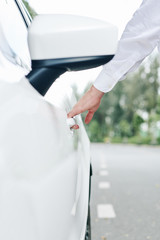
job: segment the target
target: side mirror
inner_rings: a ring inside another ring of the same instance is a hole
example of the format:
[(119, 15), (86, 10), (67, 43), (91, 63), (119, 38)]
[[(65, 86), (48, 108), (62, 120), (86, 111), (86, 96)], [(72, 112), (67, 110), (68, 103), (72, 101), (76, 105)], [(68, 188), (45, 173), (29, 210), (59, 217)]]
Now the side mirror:
[(30, 52), (32, 63), (32, 70), (27, 77), (28, 77), (31, 84), (43, 95), (45, 94), (55, 79), (65, 72), (68, 71), (74, 71), (87, 69), (96, 67), (106, 63), (112, 59), (115, 53), (117, 45), (118, 32), (116, 27), (108, 23), (98, 20), (90, 18), (71, 15), (38, 15), (33, 21), (29, 29), (28, 38)]

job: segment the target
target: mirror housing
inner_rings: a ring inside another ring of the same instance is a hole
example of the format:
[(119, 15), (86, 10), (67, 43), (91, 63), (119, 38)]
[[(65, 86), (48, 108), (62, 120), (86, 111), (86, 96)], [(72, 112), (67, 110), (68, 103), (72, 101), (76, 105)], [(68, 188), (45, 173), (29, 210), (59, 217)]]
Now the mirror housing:
[(86, 17), (77, 16), (71, 15), (66, 15), (56, 14), (54, 15), (40, 15), (36, 16), (31, 25), (29, 29), (29, 34), (28, 38), (30, 51), (32, 60), (49, 59), (67, 58), (82, 57), (90, 56), (109, 55), (113, 55), (115, 52), (117, 44), (117, 28), (110, 24), (103, 21), (98, 20)]
[[(70, 15), (55, 14), (55, 15), (37, 15), (29, 28), (28, 35), (28, 40), (32, 64), (32, 70), (29, 74), (28, 77), (31, 83), (43, 96), (45, 93), (56, 78), (66, 71), (74, 71), (87, 69), (99, 66), (106, 63), (112, 59), (116, 50), (118, 38), (118, 34), (117, 27), (103, 21), (87, 17), (85, 17)], [(43, 85), (42, 89), (46, 85), (45, 89), (43, 92), (37, 88), (38, 84)], [(41, 84), (42, 80), (44, 84)]]

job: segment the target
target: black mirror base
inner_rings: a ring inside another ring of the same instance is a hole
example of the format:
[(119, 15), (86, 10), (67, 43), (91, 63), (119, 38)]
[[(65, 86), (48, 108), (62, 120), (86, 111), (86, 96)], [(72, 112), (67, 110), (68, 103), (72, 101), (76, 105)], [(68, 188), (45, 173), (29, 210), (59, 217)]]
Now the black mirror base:
[(102, 65), (108, 62), (112, 59), (114, 55), (107, 55), (105, 56), (97, 56), (83, 57), (63, 58), (57, 59), (37, 60), (32, 60), (32, 70), (27, 76), (28, 79), (31, 84), (40, 94), (44, 96), (54, 81), (62, 74), (67, 71), (77, 71), (89, 69), (97, 67)]

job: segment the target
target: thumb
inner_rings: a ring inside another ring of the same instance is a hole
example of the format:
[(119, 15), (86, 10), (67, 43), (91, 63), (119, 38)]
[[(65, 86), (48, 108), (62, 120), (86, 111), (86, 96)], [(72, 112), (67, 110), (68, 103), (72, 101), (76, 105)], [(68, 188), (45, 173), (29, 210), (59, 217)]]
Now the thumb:
[(73, 108), (67, 115), (68, 118), (71, 118), (79, 114), (81, 112), (77, 110), (76, 107), (73, 107)]
[(75, 116), (72, 112), (71, 110), (67, 115), (68, 118), (71, 118)]

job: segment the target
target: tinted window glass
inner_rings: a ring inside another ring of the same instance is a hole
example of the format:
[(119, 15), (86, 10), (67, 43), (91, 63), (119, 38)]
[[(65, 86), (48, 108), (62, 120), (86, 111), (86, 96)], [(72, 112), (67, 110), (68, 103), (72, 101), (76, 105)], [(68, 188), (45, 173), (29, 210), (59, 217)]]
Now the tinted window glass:
[(27, 28), (21, 15), (17, 6), (13, 0), (1, 0), (0, 3), (0, 49), (2, 53), (3, 53), (5, 57), (15, 64), (19, 65), (28, 70), (30, 69), (30, 57), (28, 48), (27, 37)]

